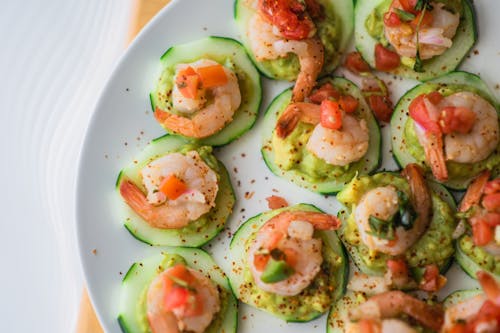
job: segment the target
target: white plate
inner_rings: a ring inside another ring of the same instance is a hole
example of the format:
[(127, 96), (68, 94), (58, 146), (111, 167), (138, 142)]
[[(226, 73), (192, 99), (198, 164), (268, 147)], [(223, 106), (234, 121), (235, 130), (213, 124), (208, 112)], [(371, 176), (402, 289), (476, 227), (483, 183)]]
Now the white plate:
[[(121, 279), (132, 263), (160, 250), (135, 240), (124, 227), (117, 216), (115, 208), (119, 199), (113, 187), (119, 170), (130, 162), (149, 140), (164, 134), (151, 113), (148, 95), (160, 71), (159, 58), (168, 47), (211, 35), (227, 36), (239, 39), (233, 19), (233, 0), (173, 0), (143, 31), (121, 59), (102, 94), (88, 130), (80, 162), (77, 196), (77, 217), (80, 254), (90, 295), (101, 322), (107, 332), (120, 332), (117, 319)], [(230, 264), (227, 256), (230, 234), (246, 219), (267, 209), (265, 198), (273, 194), (282, 195), (292, 204), (302, 202), (312, 203), (331, 213), (336, 213), (339, 207), (334, 197), (323, 197), (294, 186), (276, 177), (266, 167), (259, 152), (261, 137), (260, 128), (262, 116), (256, 126), (240, 139), (225, 147), (217, 150), (216, 154), (227, 166), (236, 192), (237, 202), (226, 231), (205, 247), (227, 273)], [(480, 25), (480, 41), (475, 48), (480, 54), (472, 54), (461, 68), (481, 75), (499, 98), (499, 87), (500, 67), (494, 65), (500, 60), (500, 45), (498, 41), (500, 3), (493, 0), (483, 0), (476, 3)], [(288, 324), (260, 311), (241, 304), (240, 311), (239, 332), (245, 333), (258, 331), (287, 332), (325, 332), (326, 316), (306, 324)], [(273, 82), (263, 79), (263, 111), (275, 95), (291, 84), (282, 82)], [(452, 283), (447, 289), (470, 286), (472, 281), (455, 266), (448, 274)], [(390, 135), (387, 125), (384, 129), (384, 168), (395, 171), (396, 167), (389, 152)], [(393, 90), (394, 100), (416, 83), (387, 77)], [(246, 192), (255, 194), (249, 198), (245, 198)]]

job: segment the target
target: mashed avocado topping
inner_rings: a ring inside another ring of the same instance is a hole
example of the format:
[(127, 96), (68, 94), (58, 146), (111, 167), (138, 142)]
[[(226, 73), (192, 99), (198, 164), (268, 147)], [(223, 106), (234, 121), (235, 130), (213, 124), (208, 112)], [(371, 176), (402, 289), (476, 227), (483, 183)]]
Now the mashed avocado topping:
[[(147, 282), (136, 306), (136, 317), (141, 326), (141, 332), (146, 333), (152, 333), (147, 318), (147, 293), (151, 282), (161, 273), (167, 269), (177, 264), (182, 264), (186, 265), (186, 261), (182, 256), (175, 254), (168, 254), (164, 253), (164, 259), (158, 267), (154, 276)], [(217, 284), (218, 293), (219, 291), (220, 306), (220, 310), (214, 317), (211, 323), (205, 331), (207, 333), (219, 333), (224, 320), (224, 315), (226, 312), (228, 306), (229, 292)]]
[[(495, 151), (486, 159), (477, 163), (460, 163), (452, 161), (447, 161), (446, 163), (449, 176), (449, 179), (466, 181), (473, 177), (483, 170), (487, 169), (492, 170), (499, 167), (500, 163), (500, 141)], [(426, 164), (424, 148), (421, 146), (415, 131), (413, 119), (409, 117), (405, 124), (403, 135), (406, 149), (426, 171), (430, 172), (430, 167)], [(497, 105), (491, 99), (479, 90), (471, 86), (461, 85), (446, 85), (428, 84), (429, 87), (421, 93), (427, 93), (433, 91), (438, 91), (445, 97), (461, 91), (469, 91), (478, 95), (489, 101), (493, 106)]]
[(491, 254), (486, 251), (481, 247), (475, 245), (472, 238), (468, 235), (463, 235), (458, 241), (459, 249), (473, 261), (481, 268), (494, 274), (500, 277), (500, 262), (499, 258)]
[[(299, 294), (295, 296), (282, 296), (264, 291), (258, 288), (247, 265), (246, 264), (243, 272), (245, 284), (239, 290), (246, 295), (241, 298), (251, 299), (255, 306), (262, 309), (277, 315), (289, 318), (294, 318), (294, 321), (307, 321), (319, 316), (328, 310), (336, 299), (338, 293), (337, 288), (343, 288), (341, 281), (338, 281), (338, 273), (344, 269), (345, 259), (330, 247), (326, 238), (321, 232), (316, 232), (314, 237), (321, 237), (323, 241), (322, 251), (323, 261), (319, 272), (310, 285)], [(245, 247), (246, 252), (256, 236), (255, 232), (247, 241)]]
[[(338, 50), (338, 46), (341, 34), (342, 34), (341, 27), (338, 21), (339, 20), (335, 11), (329, 0), (317, 0), (317, 2), (323, 6), (323, 18), (314, 21), (317, 31), (317, 35), (321, 40), (324, 47), (324, 64), (322, 74), (326, 74), (331, 72), (335, 68), (339, 61), (341, 56)], [(300, 70), (300, 66), (298, 58), (295, 54), (290, 53), (287, 57), (270, 60), (265, 60), (261, 62), (264, 68), (275, 76), (285, 80), (292, 81), (296, 79)]]
[[(354, 210), (364, 194), (372, 189), (383, 186), (392, 185), (409, 195), (409, 185), (402, 177), (391, 173), (379, 173), (372, 176), (358, 177), (353, 179), (342, 191), (337, 194), (337, 200), (347, 207), (347, 211), (341, 215), (343, 222), (343, 227), (340, 231), (340, 236), (346, 243), (348, 249), (354, 260), (375, 273), (383, 273), (386, 269), (386, 261), (392, 257), (386, 254), (370, 250), (362, 241), (354, 217)], [(441, 267), (445, 265), (454, 252), (452, 234), (455, 229), (456, 223), (451, 209), (437, 194), (432, 193), (433, 216), (427, 230), (421, 237), (404, 255), (410, 268), (416, 268), (431, 264), (436, 264)]]

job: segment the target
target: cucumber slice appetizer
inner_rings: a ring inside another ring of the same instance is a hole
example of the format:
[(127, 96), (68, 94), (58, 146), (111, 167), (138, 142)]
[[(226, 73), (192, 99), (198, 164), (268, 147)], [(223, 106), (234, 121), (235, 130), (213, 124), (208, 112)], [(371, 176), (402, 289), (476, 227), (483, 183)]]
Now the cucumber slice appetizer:
[(477, 272), (481, 270), (488, 272), (500, 279), (500, 259), (488, 253), (483, 249), (475, 245), (470, 235), (463, 235), (456, 241), (456, 250), (455, 259), (462, 269), (473, 279), (477, 279)]
[[(355, 115), (365, 119), (369, 132), (369, 149), (363, 158), (344, 167), (330, 165), (307, 151), (306, 144), (311, 134), (313, 126), (299, 122), (296, 128), (284, 142), (289, 142), (294, 135), (301, 137), (305, 141), (298, 144), (294, 142), (289, 143), (289, 151), (295, 150), (301, 157), (294, 159), (290, 159), (290, 163), (285, 166), (277, 163), (277, 155), (273, 143), (274, 131), (278, 118), (291, 101), (291, 89), (287, 89), (275, 98), (267, 109), (264, 119), (263, 130), (264, 135), (261, 153), (268, 168), (275, 174), (311, 191), (326, 194), (331, 194), (339, 191), (357, 174), (368, 174), (378, 167), (381, 157), (381, 139), (379, 126), (359, 89), (350, 81), (343, 78), (337, 77), (333, 78), (325, 78), (319, 82), (319, 86), (327, 82), (331, 83), (340, 91), (356, 98), (360, 103)], [(313, 175), (307, 173), (302, 170), (314, 168), (318, 164), (329, 171), (319, 174), (317, 170), (312, 170)]]
[(133, 264), (123, 279), (121, 289), (121, 298), (119, 310), (118, 321), (124, 333), (147, 333), (151, 332), (147, 319), (146, 298), (147, 291), (150, 284), (156, 276), (168, 268), (178, 263), (182, 263), (189, 267), (198, 271), (210, 278), (219, 291), (221, 310), (215, 315), (210, 325), (205, 332), (210, 333), (226, 332), (233, 333), (237, 331), (237, 312), (238, 308), (237, 301), (232, 293), (226, 276), (213, 260), (210, 255), (201, 249), (181, 248), (165, 248), (162, 253)]
[[(352, 35), (354, 22), (353, 17), (354, 10), (352, 0), (315, 0), (324, 7), (322, 12), (326, 17), (322, 20), (316, 20), (317, 34), (322, 41), (325, 48), (325, 52), (324, 63), (322, 73), (325, 74), (331, 73), (339, 64), (342, 55), (345, 51)], [(298, 58), (295, 54), (289, 53), (288, 57), (271, 60), (258, 61), (253, 54), (249, 39), (247, 33), (249, 22), (253, 15), (258, 13), (254, 9), (249, 6), (247, 0), (235, 0), (234, 7), (234, 18), (241, 34), (241, 38), (244, 45), (258, 69), (265, 76), (270, 79), (294, 81), (296, 79), (300, 69)]]
[(184, 227), (179, 229), (162, 229), (153, 227), (145, 221), (138, 215), (122, 200), (120, 209), (121, 217), (127, 230), (137, 239), (151, 245), (185, 246), (190, 247), (199, 247), (213, 239), (223, 228), (232, 211), (235, 201), (233, 189), (227, 171), (222, 163), (211, 154), (212, 148), (190, 143), (183, 138), (176, 136), (166, 135), (152, 141), (140, 155), (127, 167), (120, 172), (116, 184), (117, 194), (121, 197), (119, 190), (122, 180), (129, 179), (144, 190), (140, 174), (140, 170), (152, 161), (169, 153), (197, 150), (208, 166), (218, 173), (219, 177), (218, 182), (219, 188), (215, 202), (217, 204), (208, 213)]
[[(472, 4), (469, 0), (461, 0), (461, 4), (462, 10), (460, 23), (457, 29), (457, 32), (453, 39), (453, 45), (441, 55), (423, 61), (423, 73), (415, 72), (412, 68), (402, 65), (390, 73), (422, 81), (428, 80), (455, 70), (466, 56), (477, 40), (477, 28), (474, 8)], [(392, 0), (358, 0), (355, 7), (355, 43), (358, 50), (371, 67), (375, 68), (375, 45), (379, 43), (381, 38), (385, 39), (383, 28), (376, 32), (377, 39), (368, 32), (367, 24), (374, 27), (379, 24), (383, 24), (383, 14), (388, 10)]]
[[(365, 274), (378, 276), (383, 275), (386, 271), (386, 261), (394, 257), (383, 253), (373, 253), (361, 241), (352, 211), (357, 205), (362, 196), (371, 189), (381, 186), (393, 185), (404, 192), (409, 193), (409, 186), (406, 180), (396, 173), (383, 172), (372, 175), (356, 178), (341, 191), (337, 195), (337, 199), (345, 207), (338, 213), (343, 226), (337, 231), (355, 265)], [(424, 267), (429, 264), (437, 264), (443, 275), (451, 264), (454, 251), (454, 242), (452, 238), (452, 234), (456, 227), (456, 223), (453, 213), (456, 207), (453, 197), (443, 186), (432, 182), (428, 182), (432, 195), (432, 202), (434, 213), (427, 230), (414, 245), (405, 252), (404, 256), (414, 276), (419, 277), (423, 272)]]
[[(390, 122), (392, 137), (392, 151), (396, 161), (402, 168), (411, 163), (419, 163), (427, 172), (429, 177), (434, 178), (430, 170), (425, 161), (425, 154), (423, 148), (418, 141), (413, 129), (413, 121), (408, 114), (408, 109), (413, 99), (422, 94), (438, 91), (446, 95), (459, 91), (469, 91), (477, 94), (489, 101), (500, 113), (500, 107), (484, 82), (476, 75), (465, 72), (457, 71), (419, 85), (409, 91), (400, 99), (395, 108)], [(485, 160), (478, 163), (468, 164), (453, 162), (447, 162), (447, 166), (449, 174), (449, 180), (443, 183), (446, 187), (456, 190), (462, 190), (466, 188), (472, 179), (485, 169), (491, 169), (494, 176), (500, 174), (500, 143), (496, 150)]]
[[(155, 88), (150, 95), (153, 114), (157, 107), (164, 111), (172, 109), (171, 93), (173, 88), (176, 65), (182, 63), (190, 63), (203, 58), (215, 61), (235, 72), (238, 78), (239, 87), (241, 94), (241, 105), (234, 113), (233, 120), (218, 132), (208, 137), (197, 140), (191, 139), (204, 145), (219, 146), (224, 145), (238, 138), (251, 128), (256, 120), (261, 101), (262, 93), (260, 77), (252, 62), (239, 42), (229, 38), (214, 36), (169, 48), (160, 58), (162, 71)], [(164, 128), (168, 133), (175, 134), (170, 129)]]
[[(247, 304), (265, 311), (288, 322), (306, 322), (321, 316), (337, 300), (344, 294), (348, 276), (348, 263), (345, 250), (334, 231), (316, 231), (323, 241), (323, 258), (322, 271), (317, 275), (309, 287), (297, 296), (281, 296), (260, 290), (255, 284), (247, 265), (246, 254), (251, 240), (255, 238), (255, 233), (271, 218), (284, 211), (301, 211), (322, 212), (318, 208), (307, 204), (299, 204), (292, 206), (263, 213), (251, 218), (238, 228), (230, 244), (230, 252), (233, 263), (229, 278), (233, 291), (238, 299)], [(333, 287), (333, 291), (320, 291), (316, 286), (327, 285)], [(323, 270), (327, 271), (326, 275)]]

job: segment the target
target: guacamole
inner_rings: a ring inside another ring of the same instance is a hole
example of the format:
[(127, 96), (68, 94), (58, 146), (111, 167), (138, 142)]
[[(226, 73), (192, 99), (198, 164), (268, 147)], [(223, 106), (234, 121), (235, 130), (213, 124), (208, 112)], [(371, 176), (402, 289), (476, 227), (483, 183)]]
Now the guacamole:
[[(136, 306), (136, 317), (137, 321), (141, 326), (141, 332), (151, 332), (147, 317), (147, 292), (150, 284), (156, 277), (159, 274), (165, 270), (177, 264), (182, 264), (186, 265), (185, 259), (181, 256), (177, 254), (164, 254), (164, 259), (157, 269), (157, 274), (152, 277), (150, 281), (148, 281), (141, 294), (138, 302)], [(211, 323), (205, 331), (207, 333), (219, 333), (224, 320), (224, 316), (228, 307), (229, 293), (226, 289), (218, 285), (217, 285), (220, 301), (220, 310), (214, 317)]]
[[(354, 178), (342, 191), (337, 194), (337, 199), (347, 208), (340, 215), (343, 222), (343, 226), (339, 233), (354, 261), (362, 271), (371, 274), (383, 274), (387, 266), (387, 261), (392, 256), (371, 250), (362, 242), (354, 217), (354, 211), (357, 204), (365, 193), (372, 189), (383, 186), (392, 185), (409, 196), (410, 192), (409, 185), (405, 179), (396, 174), (383, 172), (370, 176)], [(432, 197), (433, 214), (428, 229), (414, 245), (408, 249), (404, 255), (408, 264), (411, 269), (421, 268), (430, 264), (436, 264), (441, 268), (446, 266), (454, 252), (452, 234), (456, 227), (456, 222), (452, 211), (448, 204), (433, 192)]]
[(500, 258), (496, 257), (489, 253), (479, 246), (475, 245), (472, 238), (468, 235), (464, 235), (458, 240), (458, 244), (459, 250), (465, 254), (465, 255), (482, 269), (490, 272), (496, 275), (496, 276), (500, 276)]

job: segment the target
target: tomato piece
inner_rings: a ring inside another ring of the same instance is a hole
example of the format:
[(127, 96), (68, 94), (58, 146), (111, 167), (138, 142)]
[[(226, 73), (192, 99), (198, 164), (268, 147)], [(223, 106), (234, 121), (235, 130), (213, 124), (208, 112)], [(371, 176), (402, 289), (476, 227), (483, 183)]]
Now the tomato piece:
[(321, 86), (321, 87), (317, 89), (309, 96), (309, 100), (313, 103), (317, 104), (321, 104), (322, 101), (325, 100), (332, 98), (337, 100), (339, 99), (341, 95), (339, 91), (330, 83), (326, 83)]
[(385, 122), (389, 122), (391, 118), (393, 112), (393, 108), (392, 103), (387, 96), (375, 95), (371, 95), (367, 97), (367, 101), (376, 118), (381, 121)]
[(482, 206), (491, 212), (500, 212), (500, 193), (492, 193), (494, 194), (489, 194), (484, 196), (482, 200)]
[(185, 305), (188, 301), (189, 296), (189, 291), (185, 288), (177, 286), (175, 286), (167, 293), (165, 293), (164, 302), (164, 306), (165, 310), (170, 311), (174, 309)]
[(364, 60), (359, 52), (352, 52), (347, 55), (344, 65), (348, 70), (354, 73), (366, 73), (371, 71), (371, 69), (368, 63)]
[(491, 226), (483, 220), (479, 219), (477, 222), (472, 225), (473, 240), (475, 245), (479, 246), (483, 246), (487, 244), (492, 240), (494, 236), (493, 231)]
[(496, 227), (496, 226), (500, 225), (500, 213), (488, 213), (483, 216), (483, 220), (489, 225), (492, 227)]
[(223, 66), (219, 64), (214, 65), (197, 68), (197, 72), (200, 78), (202, 84), (204, 88), (211, 88), (221, 86), (227, 84), (228, 80), (226, 73)]
[(424, 274), (421, 282), (419, 288), (425, 291), (434, 292), (439, 290), (443, 287), (446, 282), (446, 278), (442, 277), (440, 274), (438, 266), (436, 264), (426, 265)]
[(429, 11), (425, 11), (425, 13), (422, 11), (418, 13), (418, 15), (411, 21), (410, 25), (415, 28), (417, 27), (419, 22), (420, 22), (420, 24), (419, 29), (424, 28), (431, 27), (433, 23), (434, 19), (433, 14)]
[(385, 26), (390, 27), (399, 27), (402, 23), (398, 15), (394, 12), (390, 11), (391, 12), (387, 12), (384, 16), (384, 22)]
[(197, 98), (198, 92), (199, 83), (200, 79), (198, 75), (190, 65), (184, 69), (179, 71), (176, 78), (176, 84), (179, 90), (184, 97), (193, 99)]
[(342, 128), (342, 113), (337, 102), (329, 100), (323, 100), (320, 107), (321, 112), (320, 117), (320, 122), (323, 127), (335, 130)]
[(441, 129), (438, 123), (431, 119), (428, 111), (424, 101), (427, 95), (423, 94), (415, 98), (411, 103), (409, 107), (409, 113), (410, 117), (427, 131), (436, 134), (441, 134)]
[(357, 99), (350, 95), (345, 95), (340, 97), (339, 102), (338, 102), (341, 109), (347, 113), (351, 113), (356, 111), (358, 107), (359, 103)]
[(282, 0), (278, 1), (274, 0), (259, 0), (259, 9), (266, 19), (278, 28), (278, 29), (283, 36), (288, 39), (299, 40), (308, 38), (310, 33), (314, 28), (314, 24), (308, 14), (307, 16), (306, 6), (297, 0)]
[(468, 108), (460, 107), (445, 107), (441, 112), (439, 123), (441, 127), (443, 133), (448, 134), (455, 132), (466, 134), (470, 132), (475, 122), (476, 118), (476, 114)]
[(417, 12), (415, 9), (416, 3), (417, 5), (418, 0), (400, 0), (399, 2), (405, 11), (410, 12), (415, 14)]
[(440, 103), (444, 98), (444, 96), (440, 93), (436, 91), (434, 91), (425, 95), (428, 100), (433, 104), (436, 105)]
[(375, 66), (377, 70), (384, 71), (390, 71), (400, 66), (400, 57), (397, 53), (390, 50), (386, 48), (381, 44), (377, 44), (375, 48)]
[(186, 192), (187, 188), (186, 184), (180, 179), (174, 175), (171, 175), (165, 178), (164, 178), (160, 185), (159, 190), (170, 200), (175, 200), (181, 195)]
[(484, 194), (492, 194), (498, 192), (500, 192), (500, 178), (490, 181), (485, 185), (484, 190)]
[(272, 195), (272, 196), (266, 198), (266, 201), (267, 199), (269, 209), (273, 209), (272, 210), (286, 207), (288, 206), (288, 202), (283, 198), (279, 196)]
[(256, 270), (260, 272), (264, 271), (265, 268), (270, 258), (270, 255), (268, 254), (255, 254), (254, 257), (254, 261), (253, 263)]
[(403, 259), (395, 259), (393, 260), (388, 260), (387, 262), (387, 266), (388, 268), (394, 276), (407, 276), (409, 272), (408, 269), (407, 262)]

